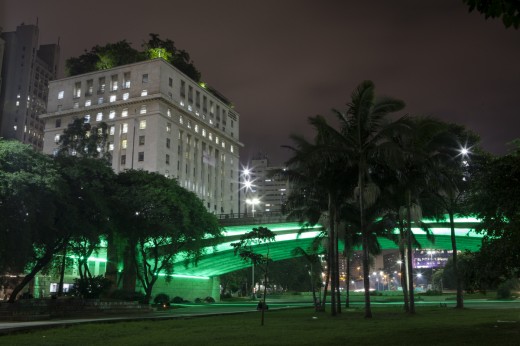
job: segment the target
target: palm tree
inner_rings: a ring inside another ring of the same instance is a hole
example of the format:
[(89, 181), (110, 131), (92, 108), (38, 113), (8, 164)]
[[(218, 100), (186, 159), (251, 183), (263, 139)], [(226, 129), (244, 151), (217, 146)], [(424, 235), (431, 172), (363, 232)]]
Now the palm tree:
[(374, 204), (379, 195), (379, 187), (372, 182), (371, 175), (371, 168), (375, 162), (387, 161), (389, 163), (395, 162), (399, 157), (401, 150), (391, 138), (407, 127), (405, 117), (393, 122), (387, 120), (388, 114), (402, 110), (404, 106), (404, 102), (396, 99), (387, 97), (375, 98), (374, 85), (372, 81), (364, 81), (356, 88), (352, 94), (351, 100), (345, 113), (335, 111), (340, 123), (340, 131), (336, 130), (328, 124), (322, 116), (311, 117), (311, 122), (323, 136), (327, 137), (332, 146), (328, 150), (333, 157), (342, 156), (350, 167), (357, 167), (357, 186), (354, 192), (359, 205), (359, 215), (363, 252), (363, 265), (365, 296), (365, 317), (371, 319), (369, 269), (369, 234), (367, 230), (366, 210)]

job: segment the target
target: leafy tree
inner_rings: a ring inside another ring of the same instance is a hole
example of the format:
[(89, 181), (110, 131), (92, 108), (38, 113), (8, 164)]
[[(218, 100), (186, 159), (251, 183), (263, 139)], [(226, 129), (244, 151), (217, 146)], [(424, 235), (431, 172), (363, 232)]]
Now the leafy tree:
[(164, 40), (160, 39), (158, 34), (150, 33), (150, 39), (142, 45), (149, 59), (162, 58), (170, 63), (196, 82), (200, 82), (201, 75), (195, 66), (188, 53), (184, 50), (177, 49), (173, 41), (169, 39)]
[(5, 272), (18, 273), (26, 270), (27, 274), (13, 291), (10, 298), (12, 303), (20, 291), (34, 278), (37, 273), (50, 263), (54, 255), (62, 249), (67, 240), (68, 233), (61, 226), (70, 222), (67, 206), (63, 201), (64, 197), (63, 183), (52, 160), (48, 157), (35, 151), (30, 147), (15, 141), (5, 141), (0, 139), (0, 269)]
[[(264, 285), (263, 302), (261, 308), (261, 326), (264, 326), (264, 315), (266, 308), (266, 293), (267, 288), (269, 264), (272, 260), (269, 256), (269, 243), (275, 240), (275, 234), (267, 228), (263, 227), (253, 228), (253, 230), (241, 236), (239, 242), (230, 244), (234, 247), (234, 253), (239, 255), (243, 260), (251, 263), (262, 270), (264, 274)], [(265, 251), (265, 254), (262, 253), (258, 251)]]
[(119, 66), (145, 60), (145, 55), (137, 50), (131, 47), (131, 44), (125, 40), (114, 43), (109, 43), (104, 46), (95, 45), (90, 51), (85, 50), (83, 54), (78, 57), (72, 57), (66, 60), (66, 70), (68, 76), (73, 76), (99, 70), (108, 69)]
[(484, 15), (486, 19), (491, 18), (501, 18), (503, 23), (506, 28), (513, 27), (518, 30), (520, 23), (520, 1), (516, 0), (463, 0), (463, 2), (469, 6), (469, 13), (476, 9), (476, 10)]
[[(143, 171), (130, 170), (118, 174), (118, 186), (114, 201), (117, 211), (117, 221), (119, 229), (125, 232), (119, 235), (127, 240), (127, 258), (132, 265), (138, 279), (145, 291), (145, 301), (150, 301), (152, 291), (160, 273), (165, 274), (167, 282), (173, 273), (175, 256), (181, 254), (186, 257), (186, 261), (191, 260), (196, 262), (200, 255), (204, 246), (211, 245), (220, 234), (220, 228), (214, 215), (207, 212), (199, 198), (194, 194), (180, 187), (176, 180), (167, 178), (160, 174)], [(127, 261), (125, 270), (128, 270), (129, 263)]]
[(58, 156), (76, 156), (90, 158), (98, 158), (110, 162), (111, 160), (111, 155), (108, 149), (108, 125), (103, 122), (99, 123), (97, 126), (93, 126), (82, 119), (76, 118), (64, 131), (59, 140)]

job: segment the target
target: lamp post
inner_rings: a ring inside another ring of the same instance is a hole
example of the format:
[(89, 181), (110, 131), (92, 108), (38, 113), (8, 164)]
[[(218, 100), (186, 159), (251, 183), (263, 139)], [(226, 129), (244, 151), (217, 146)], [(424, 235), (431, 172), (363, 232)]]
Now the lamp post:
[(251, 199), (246, 199), (246, 204), (248, 204), (252, 205), (252, 215), (254, 219), (255, 208), (255, 205), (259, 204), (260, 202), (258, 198), (253, 198)]

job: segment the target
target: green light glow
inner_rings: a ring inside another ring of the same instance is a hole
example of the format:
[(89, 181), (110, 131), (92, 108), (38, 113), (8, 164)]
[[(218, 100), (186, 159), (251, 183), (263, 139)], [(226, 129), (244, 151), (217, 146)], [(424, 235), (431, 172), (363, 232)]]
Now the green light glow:
[(208, 280), (211, 278), (207, 276), (186, 275), (180, 274), (170, 274), (170, 275), (163, 273), (161, 273), (157, 275), (162, 277), (167, 276), (179, 278), (193, 279)]

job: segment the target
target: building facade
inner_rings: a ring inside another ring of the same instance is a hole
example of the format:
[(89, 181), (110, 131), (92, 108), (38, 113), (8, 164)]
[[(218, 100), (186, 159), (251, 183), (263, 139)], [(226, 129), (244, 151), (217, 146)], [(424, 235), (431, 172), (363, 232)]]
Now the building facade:
[(49, 81), (56, 78), (60, 49), (58, 44), (38, 45), (39, 33), (38, 26), (21, 24), (14, 32), (5, 32), (0, 35), (5, 43), (1, 73), (0, 100), (0, 137), (7, 139), (15, 139), (32, 146), (38, 150), (43, 150), (43, 137), (44, 129), (43, 122), (39, 116), (46, 111), (46, 106)]
[(285, 168), (281, 166), (271, 166), (267, 157), (258, 156), (251, 161), (247, 174), (243, 178), (250, 182), (244, 190), (242, 202), (245, 214), (251, 213), (254, 207), (255, 212), (262, 213), (283, 213), (286, 201), (289, 191), (289, 182), (279, 172)]
[(93, 125), (105, 122), (109, 129), (108, 149), (112, 157), (112, 166), (115, 172), (131, 169), (139, 169), (159, 173), (177, 179), (181, 186), (197, 194), (210, 212), (217, 214), (233, 213), (238, 211), (239, 143), (239, 115), (225, 98), (196, 83), (163, 59), (155, 59), (57, 80), (50, 83), (47, 111), (41, 118), (45, 121), (44, 153), (56, 153), (60, 137), (69, 124), (77, 118)]

